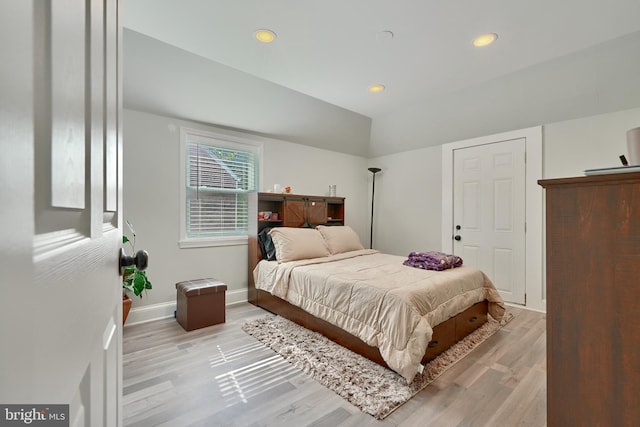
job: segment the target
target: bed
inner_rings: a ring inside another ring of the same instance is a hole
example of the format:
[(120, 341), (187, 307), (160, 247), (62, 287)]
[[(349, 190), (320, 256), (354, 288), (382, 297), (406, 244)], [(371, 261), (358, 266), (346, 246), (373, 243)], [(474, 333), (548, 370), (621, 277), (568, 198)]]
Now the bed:
[(405, 258), (363, 248), (355, 232), (347, 226), (320, 227), (314, 228), (299, 228), (277, 227), (264, 233), (255, 255), (257, 261), (251, 273), (250, 298), (253, 303), (322, 334), (344, 346), (384, 366), (391, 368), (410, 382), (423, 365), (486, 322), (488, 314), (499, 321), (504, 313), (504, 304), (493, 284), (480, 270), (465, 266), (439, 271), (424, 270), (403, 265)]

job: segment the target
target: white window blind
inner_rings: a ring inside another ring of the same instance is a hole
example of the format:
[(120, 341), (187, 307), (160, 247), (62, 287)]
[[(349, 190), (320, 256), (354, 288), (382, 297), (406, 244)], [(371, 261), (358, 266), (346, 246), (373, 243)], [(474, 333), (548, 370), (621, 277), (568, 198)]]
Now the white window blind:
[(186, 238), (236, 236), (248, 235), (248, 193), (257, 189), (257, 174), (258, 156), (254, 149), (229, 148), (229, 142), (217, 145), (215, 140), (207, 143), (186, 139)]

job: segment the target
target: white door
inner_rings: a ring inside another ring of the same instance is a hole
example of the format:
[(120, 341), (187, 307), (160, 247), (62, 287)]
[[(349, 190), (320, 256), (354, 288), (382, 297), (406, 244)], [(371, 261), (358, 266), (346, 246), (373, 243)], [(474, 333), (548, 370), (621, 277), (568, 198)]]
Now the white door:
[(462, 257), (465, 264), (480, 268), (489, 276), (506, 301), (525, 304), (525, 166), (525, 138), (500, 142), (454, 150), (454, 178), (453, 219), (454, 253)]
[[(119, 0), (61, 0), (49, 1), (8, 0), (0, 2), (0, 117), (0, 273), (3, 277), (0, 292), (0, 394), (0, 425), (8, 418), (21, 416), (20, 412), (47, 419), (65, 418), (73, 426), (121, 426), (121, 282), (118, 265), (118, 252), (121, 245), (121, 109)], [(69, 413), (64, 414), (64, 408), (52, 405), (70, 405)]]

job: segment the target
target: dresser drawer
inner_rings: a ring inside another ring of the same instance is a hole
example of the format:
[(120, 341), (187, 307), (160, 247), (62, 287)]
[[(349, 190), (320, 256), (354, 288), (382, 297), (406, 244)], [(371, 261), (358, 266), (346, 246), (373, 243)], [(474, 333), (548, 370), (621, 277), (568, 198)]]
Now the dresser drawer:
[(488, 302), (485, 300), (479, 303), (478, 303), (456, 316), (455, 329), (455, 340), (458, 341), (462, 339), (481, 326), (487, 321), (487, 316)]
[(422, 360), (423, 364), (432, 360), (450, 347), (456, 342), (455, 335), (456, 324), (455, 323), (455, 318), (452, 318), (436, 326), (433, 330), (432, 340), (429, 343), (425, 355)]

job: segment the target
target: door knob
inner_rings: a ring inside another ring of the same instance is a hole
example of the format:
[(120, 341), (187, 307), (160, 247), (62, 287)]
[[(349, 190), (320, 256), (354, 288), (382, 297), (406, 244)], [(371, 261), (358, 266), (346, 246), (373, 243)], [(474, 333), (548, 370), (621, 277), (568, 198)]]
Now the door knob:
[[(456, 241), (460, 241), (462, 239), (460, 235), (454, 235), (454, 237), (453, 237)], [(461, 225), (456, 225), (455, 228), (457, 231), (461, 230)]]
[(120, 274), (123, 275), (125, 267), (133, 265), (139, 270), (145, 270), (148, 265), (148, 252), (143, 250), (138, 250), (134, 257), (126, 255), (126, 253), (122, 247), (120, 250), (120, 257), (119, 262)]

